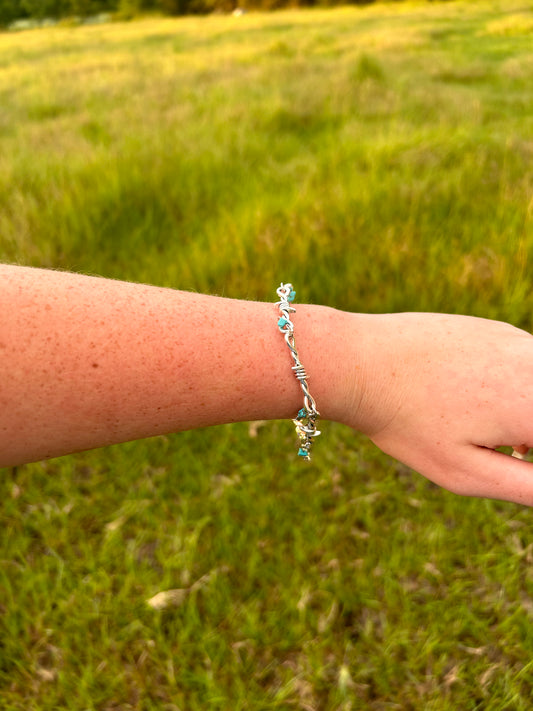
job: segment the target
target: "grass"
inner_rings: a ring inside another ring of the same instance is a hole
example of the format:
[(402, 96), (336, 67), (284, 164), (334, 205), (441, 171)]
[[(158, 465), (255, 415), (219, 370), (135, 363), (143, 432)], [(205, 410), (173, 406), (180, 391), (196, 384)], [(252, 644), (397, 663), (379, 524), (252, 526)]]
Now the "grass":
[[(532, 331), (533, 88), (532, 11), (523, 1), (468, 2), (461, 0), (225, 17), (158, 19), (94, 27), (58, 28), (0, 35), (0, 260), (69, 269), (239, 297), (270, 300), (280, 280), (293, 280), (302, 299), (360, 311), (437, 310), (501, 318)], [(529, 710), (533, 680), (532, 531), (529, 511), (511, 504), (459, 498), (439, 489), (377, 451), (362, 437), (330, 423), (309, 468), (295, 462), (291, 423), (269, 423), (256, 428), (240, 424), (143, 441), (3, 471), (0, 552), (0, 710), (159, 711), (303, 709), (321, 710)], [(172, 603), (158, 610), (146, 603), (161, 591), (178, 590)]]

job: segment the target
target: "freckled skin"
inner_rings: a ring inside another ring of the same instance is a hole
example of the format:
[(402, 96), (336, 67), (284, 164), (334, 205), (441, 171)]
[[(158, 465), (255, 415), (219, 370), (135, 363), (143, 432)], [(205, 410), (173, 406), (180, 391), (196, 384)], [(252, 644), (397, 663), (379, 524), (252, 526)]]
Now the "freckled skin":
[[(0, 326), (0, 341), (6, 344), (1, 357), (4, 371), (11, 374), (1, 384), (0, 428), (8, 433), (0, 443), (0, 466), (32, 460), (163, 433), (235, 421), (293, 417), (303, 402), (300, 386), (292, 374), (289, 352), (276, 326), (278, 315), (275, 304), (239, 301), (65, 273), (0, 265), (0, 307), (6, 316)], [(325, 326), (336, 313), (330, 309), (300, 305), (295, 319), (310, 372), (317, 375), (324, 369), (320, 354), (311, 352), (304, 341), (311, 341), (317, 318)]]
[[(234, 300), (72, 274), (0, 264), (0, 371), (0, 467), (153, 435), (229, 422), (294, 417), (303, 402), (301, 388), (291, 371), (292, 359), (277, 327), (278, 311), (274, 304)], [(436, 482), (460, 494), (498, 498), (533, 505), (533, 464), (493, 451), (507, 444), (523, 455), (533, 444), (533, 336), (509, 325), (494, 321), (442, 314), (351, 314), (333, 309), (296, 303), (294, 319), (296, 344), (322, 418), (337, 421), (367, 434), (380, 448)]]

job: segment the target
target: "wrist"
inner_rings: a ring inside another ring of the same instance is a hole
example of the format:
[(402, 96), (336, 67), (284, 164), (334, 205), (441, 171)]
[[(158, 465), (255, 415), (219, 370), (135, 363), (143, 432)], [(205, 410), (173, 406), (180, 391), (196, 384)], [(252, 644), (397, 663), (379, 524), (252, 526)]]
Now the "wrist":
[(339, 422), (371, 436), (383, 427), (390, 411), (392, 392), (390, 378), (394, 377), (387, 359), (390, 348), (384, 335), (382, 316), (347, 312), (328, 307), (310, 306), (300, 307), (299, 322), (295, 318), (297, 339), (300, 334), (302, 360), (309, 373), (309, 385), (322, 419)]
[(296, 342), (301, 359), (309, 375), (309, 387), (322, 419), (340, 422), (360, 429), (364, 419), (361, 412), (361, 404), (366, 400), (365, 393), (367, 386), (367, 369), (364, 348), (366, 315), (345, 312), (329, 307), (314, 305), (300, 305), (294, 317)]

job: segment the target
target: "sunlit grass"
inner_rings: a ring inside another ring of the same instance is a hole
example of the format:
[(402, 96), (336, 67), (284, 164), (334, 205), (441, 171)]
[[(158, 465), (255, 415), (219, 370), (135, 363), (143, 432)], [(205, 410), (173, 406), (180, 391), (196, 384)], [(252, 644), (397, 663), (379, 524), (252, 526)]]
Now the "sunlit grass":
[[(271, 299), (280, 280), (292, 279), (301, 298), (357, 311), (440, 310), (501, 318), (532, 330), (533, 60), (530, 10), (516, 0), (496, 2), (399, 3), (350, 8), (224, 17), (156, 19), (94, 27), (60, 28), (0, 35), (0, 259), (249, 298)], [(136, 443), (2, 472), (0, 707), (9, 711), (94, 710), (363, 709), (529, 709), (532, 681), (530, 512), (509, 504), (460, 499), (434, 487), (343, 428), (326, 424), (311, 467), (294, 462), (291, 423), (269, 423), (255, 429), (242, 424)], [(176, 604), (156, 611), (146, 601), (174, 589)]]
[[(356, 309), (361, 301), (367, 309), (414, 308), (484, 310), (465, 290), (455, 288), (460, 261), (497, 261), (503, 243), (507, 254), (494, 308), (509, 318), (522, 318), (523, 295), (509, 305), (516, 273), (517, 221), (526, 227), (519, 240), (530, 240), (529, 216), (523, 210), (531, 183), (530, 53), (528, 36), (493, 39), (494, 11), (476, 5), (466, 18), (457, 4), (437, 8), (377, 6), (364, 11), (295, 12), (276, 15), (155, 21), (70, 30), (60, 29), (2, 37), (5, 68), (1, 84), (7, 110), (3, 118), (3, 250), (6, 257), (137, 278), (153, 279), (151, 250), (167, 256), (163, 273), (155, 256), (157, 281), (201, 289), (233, 288), (232, 271), (246, 269), (261, 297), (287, 257), (307, 264), (303, 277), (314, 299), (323, 299), (313, 277), (315, 252), (352, 275), (361, 290), (340, 301), (334, 292), (330, 303)], [(402, 274), (413, 250), (424, 263), (410, 280), (414, 293), (368, 301), (383, 278), (383, 269), (369, 269), (368, 262), (396, 262)], [(432, 279), (435, 268), (443, 285), (442, 295), (420, 288), (421, 279)], [(479, 250), (477, 233), (484, 227), (483, 254), (471, 254), (471, 246)], [(476, 231), (469, 237), (474, 212)], [(218, 259), (205, 260), (206, 250)]]

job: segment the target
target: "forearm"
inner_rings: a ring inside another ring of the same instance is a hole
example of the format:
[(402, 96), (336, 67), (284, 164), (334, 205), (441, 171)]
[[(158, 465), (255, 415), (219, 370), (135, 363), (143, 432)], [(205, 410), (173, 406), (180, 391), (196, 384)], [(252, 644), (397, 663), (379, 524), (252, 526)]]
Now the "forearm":
[[(292, 372), (288, 349), (276, 326), (277, 311), (273, 304), (233, 300), (60, 272), (29, 269), (2, 265), (0, 269), (1, 291), (0, 360), (3, 376), (0, 388), (0, 467), (148, 436), (235, 421), (293, 417), (302, 404), (302, 391)], [(342, 383), (347, 379), (340, 366), (347, 360), (340, 312), (322, 307), (299, 305), (294, 318), (297, 347), (310, 378), (310, 387), (323, 417), (334, 419), (345, 406)]]
[[(277, 326), (278, 312), (274, 304), (233, 300), (71, 274), (0, 265), (0, 368), (0, 467), (153, 435), (236, 421), (295, 417), (303, 402), (301, 387), (291, 369), (293, 362)], [(378, 446), (434, 481), (458, 493), (506, 499), (533, 505), (533, 465), (494, 451), (506, 444), (523, 453), (533, 446), (533, 337), (505, 323), (443, 314), (397, 314), (378, 316), (348, 313), (318, 306), (297, 305), (293, 319), (296, 346), (309, 377), (309, 386), (323, 418), (342, 422), (369, 435)]]

